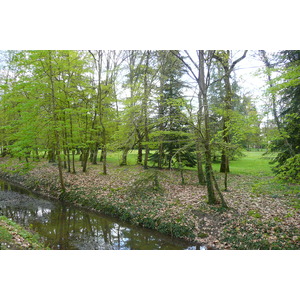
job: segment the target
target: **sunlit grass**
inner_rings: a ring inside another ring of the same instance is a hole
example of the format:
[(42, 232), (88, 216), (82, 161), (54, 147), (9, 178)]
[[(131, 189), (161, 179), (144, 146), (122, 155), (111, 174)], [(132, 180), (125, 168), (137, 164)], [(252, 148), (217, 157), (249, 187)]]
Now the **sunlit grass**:
[[(121, 163), (122, 159), (122, 151), (118, 151), (114, 152), (109, 152), (107, 155), (107, 162), (110, 163), (117, 164), (119, 165)], [(137, 150), (132, 150), (128, 152), (127, 159), (127, 165), (136, 165), (137, 159)]]
[[(233, 174), (247, 175), (264, 176), (272, 176), (271, 165), (270, 166), (271, 156), (264, 156), (265, 151), (245, 151), (243, 155), (246, 155), (235, 160), (230, 161), (230, 173)], [(120, 164), (122, 160), (122, 151), (117, 151), (113, 152), (109, 151), (107, 154), (107, 162), (116, 165)], [(127, 159), (127, 165), (132, 166), (137, 164), (137, 150), (132, 150), (128, 152)], [(213, 163), (213, 169), (218, 173), (220, 169), (220, 162), (216, 163)], [(184, 169), (191, 170), (195, 170), (196, 172), (196, 167), (187, 167)], [(76, 155), (74, 160), (79, 161), (79, 155)], [(99, 151), (97, 162), (100, 163), (99, 160), (101, 152)], [(149, 160), (148, 164), (150, 167), (154, 165)], [(151, 153), (156, 152), (153, 150), (149, 152)]]
[[(262, 151), (251, 152), (246, 150), (244, 153), (245, 156), (241, 157), (236, 160), (230, 161), (230, 173), (234, 174), (264, 176), (273, 176), (271, 169), (270, 161), (270, 157), (263, 156), (264, 152)], [(121, 150), (116, 152), (112, 152), (108, 153), (107, 158), (107, 162), (115, 164), (120, 164), (122, 158), (122, 154)], [(137, 157), (137, 150), (133, 150), (128, 153), (127, 160), (127, 165), (136, 165)], [(220, 163), (214, 163), (213, 168), (217, 173), (220, 168)], [(185, 168), (191, 170), (196, 170), (196, 166), (192, 168)], [(149, 162), (149, 166), (153, 166), (151, 162)]]
[(263, 156), (264, 152), (260, 151), (256, 152), (244, 152), (244, 156), (240, 158), (237, 160), (230, 161), (230, 173), (233, 174), (249, 175), (264, 176), (272, 176), (273, 174), (271, 169), (270, 160), (272, 160), (268, 157)]

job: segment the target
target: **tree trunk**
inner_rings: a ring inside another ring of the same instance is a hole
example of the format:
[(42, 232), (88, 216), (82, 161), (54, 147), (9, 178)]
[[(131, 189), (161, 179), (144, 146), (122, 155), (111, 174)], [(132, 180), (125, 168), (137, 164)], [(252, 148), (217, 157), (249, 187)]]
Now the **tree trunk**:
[(148, 167), (149, 147), (149, 137), (148, 118), (148, 104), (149, 98), (148, 100), (149, 90), (147, 78), (148, 69), (149, 65), (150, 51), (147, 51), (146, 64), (146, 66), (144, 76), (144, 91), (142, 107), (144, 114), (144, 125), (145, 141), (146, 143), (145, 148), (144, 165), (144, 169), (147, 169)]
[(199, 80), (198, 82), (200, 91), (202, 96), (204, 112), (204, 136), (205, 158), (205, 168), (206, 182), (208, 199), (208, 203), (213, 205), (217, 203), (217, 199), (214, 191), (212, 163), (211, 159), (210, 136), (210, 128), (209, 115), (207, 95), (207, 87), (205, 83), (205, 79), (204, 64), (205, 66), (204, 51), (199, 49)]
[(102, 149), (103, 161), (103, 174), (106, 175), (107, 175), (107, 152), (106, 145), (104, 145)]
[(91, 150), (90, 159), (90, 160), (93, 165), (97, 165), (97, 161), (98, 151), (99, 145), (97, 142), (94, 147), (95, 148)]
[(210, 145), (206, 141), (205, 146), (205, 168), (206, 182), (208, 199), (208, 203), (213, 205), (216, 204), (217, 204), (217, 200), (214, 189), (213, 177), (213, 173), (211, 161)]
[(52, 67), (52, 61), (51, 50), (48, 51), (49, 57), (49, 76), (51, 87), (51, 95), (52, 109), (52, 113), (54, 124), (54, 134), (55, 142), (58, 148), (57, 151), (58, 166), (59, 176), (62, 192), (66, 191), (65, 190), (65, 187), (62, 169), (62, 164), (60, 155), (60, 151), (59, 146), (60, 148), (60, 142), (59, 133), (57, 127), (58, 120), (57, 111), (57, 105), (56, 101), (54, 83), (53, 79), (54, 77)]
[(48, 162), (50, 163), (54, 163), (56, 162), (55, 157), (55, 150), (56, 149), (53, 148), (49, 149), (48, 154)]
[(196, 157), (197, 161), (197, 171), (198, 181), (200, 185), (204, 185), (205, 183), (205, 176), (203, 170), (202, 161), (202, 157), (200, 145), (201, 145), (200, 139), (197, 139), (196, 144), (196, 149), (197, 153)]
[(120, 166), (124, 166), (127, 165), (127, 156), (129, 151), (129, 147), (125, 147), (124, 151), (123, 149), (122, 157), (122, 161), (120, 162)]
[(75, 174), (76, 173), (75, 164), (75, 150), (72, 150), (72, 173)]
[(89, 154), (89, 148), (85, 148), (87, 149), (82, 149), (82, 169), (83, 167), (82, 171), (85, 172), (87, 171), (87, 165)]
[(160, 136), (160, 139), (158, 153), (158, 168), (161, 169), (162, 169), (163, 165), (163, 144), (161, 138)]
[(141, 165), (142, 163), (143, 154), (143, 150), (142, 145), (140, 140), (138, 143), (138, 153), (137, 160), (137, 164)]
[(228, 63), (228, 67), (227, 64), (223, 66), (225, 71), (224, 81), (225, 83), (225, 109), (223, 119), (223, 143), (224, 143), (222, 151), (221, 161), (220, 172), (227, 173), (230, 171), (229, 168), (228, 147), (230, 141), (228, 129), (228, 125), (230, 121), (230, 115), (232, 107), (231, 103), (232, 101), (232, 94), (230, 81), (229, 66), (229, 61)]

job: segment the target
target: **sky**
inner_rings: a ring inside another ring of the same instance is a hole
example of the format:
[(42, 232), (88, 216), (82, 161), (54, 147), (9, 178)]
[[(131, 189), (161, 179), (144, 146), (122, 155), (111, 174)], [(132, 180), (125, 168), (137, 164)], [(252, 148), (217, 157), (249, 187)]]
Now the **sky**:
[[(235, 75), (242, 90), (242, 93), (251, 96), (253, 103), (256, 107), (258, 111), (262, 113), (264, 104), (266, 100), (264, 95), (265, 91), (265, 86), (266, 82), (264, 77), (262, 74), (258, 74), (260, 69), (264, 67), (263, 63), (262, 63), (257, 54), (257, 50), (249, 50), (245, 58), (236, 64), (234, 71), (231, 76)], [(236, 60), (242, 56), (245, 50), (232, 50), (232, 61)], [(189, 54), (197, 61), (197, 58), (193, 56), (195, 56), (195, 50), (188, 50)], [(190, 82), (195, 82), (188, 76), (184, 77)], [(194, 92), (189, 91), (185, 94), (190, 95)], [(197, 97), (196, 94), (193, 96)]]
[(253, 97), (253, 101), (259, 111), (262, 111), (265, 100), (264, 94), (265, 90), (265, 85), (266, 83), (262, 75), (258, 74), (259, 70), (264, 66), (257, 56), (254, 50), (250, 50), (247, 54), (246, 58), (240, 62), (236, 66), (236, 71), (235, 71), (237, 75), (240, 79), (240, 83), (246, 93), (250, 93)]

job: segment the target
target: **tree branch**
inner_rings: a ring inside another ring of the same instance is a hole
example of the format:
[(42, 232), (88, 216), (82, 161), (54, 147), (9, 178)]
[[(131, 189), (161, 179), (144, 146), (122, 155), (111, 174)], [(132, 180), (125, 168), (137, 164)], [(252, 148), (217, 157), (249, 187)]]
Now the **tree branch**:
[(243, 55), (238, 59), (233, 62), (230, 68), (229, 73), (231, 73), (234, 68), (236, 64), (245, 58), (248, 51), (249, 50), (245, 50)]

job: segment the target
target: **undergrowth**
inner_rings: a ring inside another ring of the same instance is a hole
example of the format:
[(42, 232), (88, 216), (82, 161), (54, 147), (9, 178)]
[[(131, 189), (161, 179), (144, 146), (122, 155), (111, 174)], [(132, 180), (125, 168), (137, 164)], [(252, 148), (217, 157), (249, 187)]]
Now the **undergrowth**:
[(224, 243), (230, 244), (232, 249), (243, 250), (283, 250), (281, 249), (290, 250), (298, 250), (300, 247), (300, 234), (299, 229), (294, 226), (291, 226), (287, 229), (281, 227), (279, 223), (274, 221), (262, 222), (256, 219), (244, 219), (236, 221), (229, 222), (226, 228), (222, 234), (221, 239)]
[(23, 249), (28, 250), (36, 250), (49, 249), (42, 243), (38, 234), (33, 234), (11, 220), (4, 216), (0, 216), (0, 250), (9, 250), (7, 249), (19, 250)]

